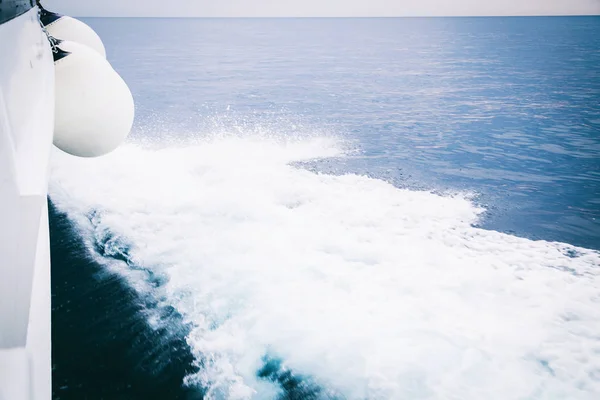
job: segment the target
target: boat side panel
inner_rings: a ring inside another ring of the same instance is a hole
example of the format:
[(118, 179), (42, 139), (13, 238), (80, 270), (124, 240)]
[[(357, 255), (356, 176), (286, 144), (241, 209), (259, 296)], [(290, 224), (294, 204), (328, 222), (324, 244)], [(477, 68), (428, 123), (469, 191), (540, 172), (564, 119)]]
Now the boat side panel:
[[(14, 385), (26, 381), (33, 396), (29, 397), (25, 390), (23, 398), (51, 399), (50, 312), (50, 272), (49, 239), (46, 202), (50, 152), (52, 144), (54, 105), (54, 72), (52, 54), (45, 35), (39, 26), (36, 7), (0, 26), (0, 276), (0, 370), (10, 368), (18, 357), (25, 357), (29, 366), (12, 372), (28, 371), (29, 376), (23, 379), (0, 375), (0, 399), (15, 391)], [(10, 395), (10, 399), (20, 400)]]

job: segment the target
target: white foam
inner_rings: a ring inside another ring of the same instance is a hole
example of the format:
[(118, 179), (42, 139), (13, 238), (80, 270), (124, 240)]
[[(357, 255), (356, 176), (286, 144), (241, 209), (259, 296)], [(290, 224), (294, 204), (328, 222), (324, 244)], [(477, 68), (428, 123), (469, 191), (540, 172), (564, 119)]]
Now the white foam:
[[(600, 394), (600, 258), (599, 253), (562, 244), (534, 241), (472, 227), (481, 211), (463, 196), (445, 196), (400, 189), (382, 181), (354, 175), (334, 176), (314, 173), (291, 166), (289, 162), (340, 155), (339, 145), (332, 140), (319, 138), (285, 141), (267, 137), (253, 138), (224, 137), (181, 148), (150, 149), (129, 145), (106, 157), (93, 160), (54, 155), (50, 198), (86, 229), (84, 214), (98, 209), (96, 232), (107, 229), (134, 244), (131, 254), (135, 262), (170, 278), (161, 293), (194, 327), (187, 340), (205, 369), (188, 380), (208, 386), (210, 399), (274, 398), (277, 388), (256, 378), (265, 354), (282, 359), (286, 367), (349, 399), (597, 399)], [(124, 264), (113, 264), (140, 290), (148, 290)]]

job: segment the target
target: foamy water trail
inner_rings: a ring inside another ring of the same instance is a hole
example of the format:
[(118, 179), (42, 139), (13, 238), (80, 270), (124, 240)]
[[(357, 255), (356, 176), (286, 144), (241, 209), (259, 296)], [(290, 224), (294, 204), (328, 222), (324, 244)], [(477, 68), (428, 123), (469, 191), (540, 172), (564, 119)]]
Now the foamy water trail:
[(76, 221), (92, 250), (101, 243), (108, 252), (126, 244), (131, 262), (162, 278), (159, 285), (148, 283), (148, 275), (114, 259), (106, 259), (107, 266), (121, 273), (135, 287), (176, 308), (193, 327), (187, 339), (202, 369), (187, 382), (204, 386), (210, 399), (270, 399), (279, 396), (291, 379), (307, 398), (384, 399), (597, 399), (600, 394), (600, 254), (565, 244), (529, 240), (473, 227), (481, 211), (466, 196), (442, 196), (431, 193), (399, 189), (383, 181), (355, 175), (336, 176), (314, 173), (292, 166), (291, 162), (343, 155), (338, 142), (325, 138), (285, 141), (273, 139), (224, 137), (180, 148), (146, 149), (129, 144), (107, 157), (92, 160), (76, 159), (57, 152), (54, 156), (50, 193), (53, 201)]

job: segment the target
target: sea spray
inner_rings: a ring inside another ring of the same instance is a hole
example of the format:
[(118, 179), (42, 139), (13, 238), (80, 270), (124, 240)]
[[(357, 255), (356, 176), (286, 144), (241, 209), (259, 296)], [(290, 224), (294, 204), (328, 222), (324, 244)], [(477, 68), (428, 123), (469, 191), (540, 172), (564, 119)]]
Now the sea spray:
[[(268, 373), (269, 360), (280, 360), (283, 369), (307, 380), (320, 398), (373, 399), (409, 398), (514, 399), (526, 398), (589, 399), (600, 393), (600, 354), (598, 295), (600, 254), (565, 244), (530, 240), (474, 227), (482, 211), (464, 195), (444, 195), (398, 188), (384, 181), (351, 174), (337, 176), (308, 171), (291, 164), (299, 161), (344, 155), (344, 146), (333, 139), (316, 137), (288, 141), (270, 137), (216, 137), (192, 145), (150, 149), (131, 144), (100, 160), (79, 160), (55, 153), (50, 191), (52, 200), (92, 237), (105, 230), (128, 240), (131, 262), (165, 278), (159, 294), (191, 327), (187, 340), (201, 370), (186, 377), (187, 384), (204, 386), (210, 399), (275, 398), (286, 391), (276, 372)], [(138, 282), (149, 274), (132, 273), (128, 262), (105, 261), (139, 291), (152, 295), (154, 286)], [(93, 209), (102, 216), (94, 226), (87, 217)]]

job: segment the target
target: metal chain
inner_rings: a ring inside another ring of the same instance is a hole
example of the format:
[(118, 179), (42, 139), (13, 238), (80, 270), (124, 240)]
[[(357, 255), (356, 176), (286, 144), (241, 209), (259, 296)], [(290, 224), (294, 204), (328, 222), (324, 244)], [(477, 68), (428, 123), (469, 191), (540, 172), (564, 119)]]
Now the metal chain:
[(39, 7), (38, 14), (38, 20), (40, 24), (40, 26), (42, 30), (45, 34), (51, 47), (52, 52), (56, 54), (59, 50), (57, 45), (61, 42), (60, 41), (52, 36), (48, 31), (41, 21), (41, 14), (43, 10), (40, 5)]

